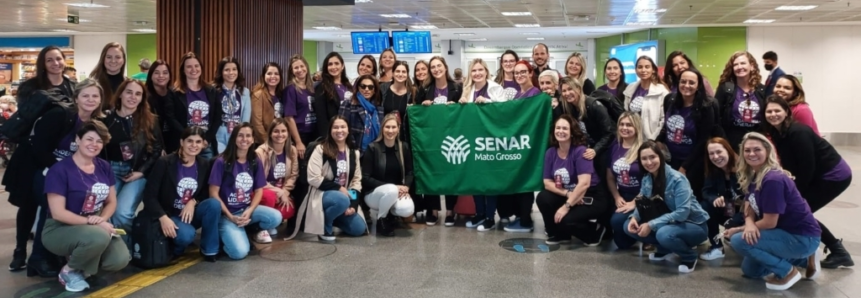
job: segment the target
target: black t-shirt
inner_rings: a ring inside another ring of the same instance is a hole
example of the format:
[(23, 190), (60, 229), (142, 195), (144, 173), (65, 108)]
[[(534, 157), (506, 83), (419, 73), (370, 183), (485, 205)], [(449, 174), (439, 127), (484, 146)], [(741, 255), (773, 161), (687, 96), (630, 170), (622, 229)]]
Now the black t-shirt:
[(383, 99), (382, 105), (384, 110), (384, 114), (388, 114), (396, 111), (400, 117), (398, 118), (402, 121), (405, 114), (406, 116), (406, 111), (408, 100), (408, 92), (403, 95), (396, 95), (391, 90), (386, 94), (386, 98)]
[(393, 183), (391, 184), (401, 185), (403, 182), (402, 172), (398, 158), (397, 150), (395, 148), (391, 148), (383, 145), (385, 151), (386, 159), (385, 173), (383, 181), (387, 183)]
[(117, 73), (119, 74), (113, 75), (108, 74), (108, 79), (111, 86), (110, 85), (111, 89), (114, 93), (116, 93), (118, 88), (122, 83), (125, 79), (125, 76), (121, 73)]
[[(128, 146), (125, 153), (129, 154), (129, 150), (133, 150), (131, 147), (131, 139), (133, 123), (133, 117), (131, 116), (123, 117), (116, 116), (116, 123), (106, 123), (109, 127), (109, 132), (111, 136), (110, 142), (106, 144), (107, 156), (107, 161), (130, 161), (128, 154), (125, 158), (124, 158), (121, 146)], [(112, 111), (112, 113), (116, 113), (116, 111)]]

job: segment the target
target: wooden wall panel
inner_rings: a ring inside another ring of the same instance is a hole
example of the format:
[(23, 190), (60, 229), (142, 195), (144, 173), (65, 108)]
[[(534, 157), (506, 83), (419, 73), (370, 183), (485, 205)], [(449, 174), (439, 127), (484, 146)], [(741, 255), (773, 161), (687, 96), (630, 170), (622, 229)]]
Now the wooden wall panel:
[(264, 64), (268, 62), (275, 62), (282, 66), (283, 71), (287, 71), (287, 64), (292, 55), (302, 53), (303, 30), (303, 8), (301, 0), (264, 0), (246, 1), (236, 0), (236, 43), (241, 46), (236, 48), (235, 55), (243, 66), (247, 84), (251, 87), (258, 80)]
[(167, 61), (170, 65), (172, 69), (172, 80), (178, 77), (179, 69), (178, 69), (181, 58), (185, 53), (194, 50), (194, 7), (195, 1), (183, 0), (158, 0), (156, 5), (157, 13), (156, 32), (157, 40), (157, 58)]
[(201, 40), (199, 57), (202, 59), (203, 79), (209, 83), (213, 80), (217, 71), (217, 67), (218, 63), (222, 58), (233, 55), (236, 46), (235, 38), (236, 32), (234, 29), (236, 18), (234, 7), (236, 2), (241, 0), (203, 0), (201, 3)]

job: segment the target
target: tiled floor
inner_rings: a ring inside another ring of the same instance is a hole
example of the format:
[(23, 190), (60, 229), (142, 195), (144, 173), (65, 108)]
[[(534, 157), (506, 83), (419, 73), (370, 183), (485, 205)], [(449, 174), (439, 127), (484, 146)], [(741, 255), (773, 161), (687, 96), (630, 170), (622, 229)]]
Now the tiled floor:
[[(817, 281), (802, 281), (789, 291), (781, 292), (765, 291), (764, 282), (742, 278), (739, 266), (740, 258), (732, 252), (722, 261), (700, 262), (693, 274), (678, 274), (675, 262), (653, 263), (637, 256), (635, 251), (614, 252), (609, 240), (601, 247), (585, 247), (576, 243), (548, 253), (517, 253), (500, 248), (499, 242), (512, 238), (545, 238), (540, 227), (532, 234), (514, 234), (501, 231), (479, 232), (461, 225), (454, 227), (416, 225), (411, 230), (400, 230), (395, 238), (378, 238), (371, 236), (356, 238), (339, 237), (335, 245), (317, 243), (315, 236), (287, 242), (279, 241), (242, 261), (220, 261), (216, 263), (200, 263), (135, 293), (129, 297), (380, 297), (384, 296), (411, 297), (674, 297), (760, 297), (764, 295), (794, 297), (861, 297), (861, 277), (851, 269), (827, 270)], [(846, 245), (857, 261), (861, 261), (861, 235), (854, 220), (859, 213), (861, 188), (855, 183), (839, 199), (816, 214)], [(27, 293), (32, 297), (51, 297), (57, 293), (54, 279), (27, 278), (23, 274), (3, 271), (0, 275), (0, 297), (20, 297)], [(0, 210), (0, 262), (8, 265), (14, 244), (14, 208), (5, 204)], [(861, 148), (840, 148), (840, 152), (853, 168), (861, 170)], [(120, 275), (103, 277), (97, 281), (104, 284), (135, 272), (130, 271)]]

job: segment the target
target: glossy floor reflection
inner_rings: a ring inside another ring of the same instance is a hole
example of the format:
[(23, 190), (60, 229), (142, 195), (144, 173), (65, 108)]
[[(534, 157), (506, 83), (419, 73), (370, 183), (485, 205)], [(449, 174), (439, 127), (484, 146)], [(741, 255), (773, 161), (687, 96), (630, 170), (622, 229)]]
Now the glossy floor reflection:
[[(505, 232), (500, 229), (488, 232), (465, 229), (462, 221), (454, 227), (414, 225), (411, 229), (399, 230), (394, 238), (361, 237), (357, 238), (339, 237), (335, 244), (322, 244), (311, 236), (287, 242), (277, 240), (270, 246), (262, 246), (244, 261), (201, 262), (170, 277), (134, 293), (130, 297), (460, 297), (699, 297), (760, 297), (764, 295), (792, 297), (861, 297), (861, 277), (851, 269), (827, 270), (815, 281), (802, 281), (790, 290), (782, 292), (767, 291), (763, 281), (741, 278), (740, 258), (729, 249), (726, 259), (709, 262), (700, 261), (692, 274), (678, 274), (675, 261), (652, 262), (633, 251), (616, 252), (611, 240), (598, 247), (585, 247), (576, 242), (545, 253), (520, 253), (499, 247), (501, 241), (513, 238), (545, 238), (540, 226), (531, 234)], [(845, 244), (857, 261), (861, 262), (861, 235), (853, 220), (859, 213), (861, 189), (856, 182), (836, 201), (816, 214)], [(6, 206), (0, 212), (0, 261), (9, 263), (14, 243), (14, 208)], [(22, 288), (51, 283), (56, 280), (27, 278), (23, 273), (2, 272), (0, 278), (0, 296), (7, 297)], [(861, 170), (861, 148), (840, 148), (840, 152), (853, 168)], [(533, 218), (540, 218), (536, 208)]]

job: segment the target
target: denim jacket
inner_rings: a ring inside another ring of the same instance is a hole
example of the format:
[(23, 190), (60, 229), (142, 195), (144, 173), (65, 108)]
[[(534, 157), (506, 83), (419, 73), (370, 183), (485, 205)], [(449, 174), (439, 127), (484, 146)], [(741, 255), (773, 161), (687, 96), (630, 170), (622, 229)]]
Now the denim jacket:
[[(665, 171), (667, 183), (664, 198), (665, 202), (670, 210), (670, 212), (652, 220), (648, 223), (653, 231), (657, 231), (662, 227), (669, 224), (677, 224), (687, 222), (699, 225), (707, 221), (709, 217), (696, 200), (696, 198), (693, 194), (690, 184), (684, 175), (665, 164)], [(642, 180), (640, 194), (647, 197), (652, 196), (652, 186), (653, 184), (651, 176), (647, 174)], [(636, 208), (632, 216), (639, 221), (640, 217)]]
[(736, 173), (730, 173), (730, 183), (733, 190), (728, 189), (727, 190), (724, 173), (722, 170), (710, 173), (709, 177), (706, 177), (704, 181), (704, 186), (702, 192), (704, 199), (707, 200), (710, 205), (713, 205), (715, 200), (720, 196), (724, 196), (724, 202), (732, 202), (736, 197), (727, 197), (727, 194), (731, 193), (734, 191), (737, 196), (742, 194)]

